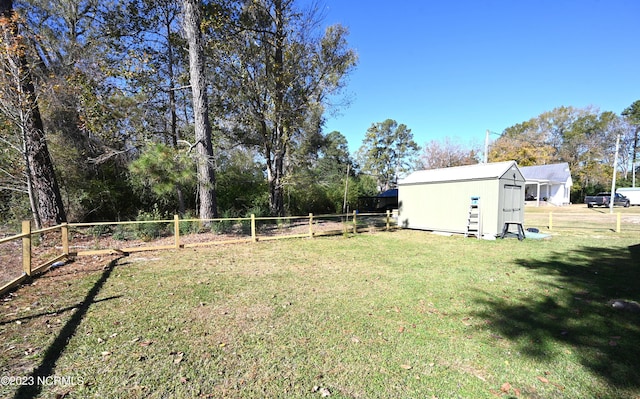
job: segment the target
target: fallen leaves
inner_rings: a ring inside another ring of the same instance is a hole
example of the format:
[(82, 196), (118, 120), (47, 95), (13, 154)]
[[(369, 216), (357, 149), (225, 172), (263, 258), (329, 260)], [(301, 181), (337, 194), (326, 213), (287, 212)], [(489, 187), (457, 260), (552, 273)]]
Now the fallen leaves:
[(331, 393), (329, 389), (325, 387), (315, 386), (314, 386), (312, 390), (313, 393), (319, 392), (321, 395), (321, 397), (327, 397), (331, 396)]
[(549, 382), (550, 381), (546, 378), (541, 376), (537, 376), (537, 379), (543, 383), (548, 384)]
[[(565, 389), (564, 386), (561, 385), (557, 383), (551, 381), (547, 378), (542, 376), (537, 376), (536, 378), (541, 382), (545, 384), (549, 384), (554, 386), (560, 390), (562, 391)], [(548, 372), (545, 372), (545, 375), (549, 375), (552, 373)]]
[[(499, 390), (491, 389), (489, 390), (494, 396), (501, 397), (504, 395), (511, 395), (517, 397), (521, 397), (521, 390), (512, 386), (509, 382), (505, 382), (501, 385)], [(552, 374), (548, 371), (544, 371), (543, 375), (539, 375), (535, 377), (540, 383), (551, 385), (563, 392), (565, 388), (562, 385), (549, 380), (549, 378), (546, 378)]]
[(512, 390), (515, 397), (520, 397), (521, 393), (520, 389), (516, 388), (515, 388), (508, 382), (504, 382), (501, 386), (499, 391), (491, 390), (490, 391), (493, 395), (497, 396), (501, 396), (507, 394), (511, 394)]
[(173, 357), (173, 363), (176, 364), (180, 364), (183, 360), (184, 356), (184, 352), (172, 352), (171, 354)]

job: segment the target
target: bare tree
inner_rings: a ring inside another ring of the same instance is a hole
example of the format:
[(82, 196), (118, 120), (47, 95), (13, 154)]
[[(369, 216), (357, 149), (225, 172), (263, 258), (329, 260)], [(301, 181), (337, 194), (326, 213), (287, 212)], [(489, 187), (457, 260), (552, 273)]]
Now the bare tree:
[(479, 162), (476, 158), (478, 151), (474, 149), (463, 148), (460, 144), (454, 143), (449, 137), (445, 137), (442, 141), (433, 140), (425, 145), (419, 161), (423, 169), (434, 169), (475, 164)]

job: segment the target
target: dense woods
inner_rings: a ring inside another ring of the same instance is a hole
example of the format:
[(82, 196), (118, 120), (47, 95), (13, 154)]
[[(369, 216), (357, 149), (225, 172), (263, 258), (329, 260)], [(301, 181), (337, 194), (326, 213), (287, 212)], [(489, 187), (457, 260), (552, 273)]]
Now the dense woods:
[[(344, 207), (344, 186), (350, 186), (347, 201), (352, 207), (360, 194), (374, 194), (368, 176), (361, 180), (341, 133), (322, 133), (324, 113), (333, 107), (329, 99), (339, 95), (347, 75), (355, 66), (358, 57), (347, 45), (347, 29), (336, 24), (323, 30), (317, 5), (300, 5), (291, 0), (234, 1), (230, 0), (201, 1), (126, 0), (110, 2), (63, 0), (59, 2), (38, 1), (12, 2), (3, 0), (2, 107), (0, 134), (3, 149), (0, 155), (1, 212), (6, 222), (32, 217), (46, 225), (69, 220), (118, 220), (134, 218), (145, 212), (190, 214), (206, 218), (250, 213), (281, 215), (288, 213), (337, 212)], [(44, 150), (37, 159), (50, 170), (39, 169), (29, 150)]]
[[(118, 0), (106, 3), (97, 0), (23, 1), (0, 0), (1, 43), (0, 50), (0, 214), (5, 223), (31, 218), (40, 226), (66, 221), (125, 220), (152, 214), (159, 217), (175, 213), (200, 217), (332, 213), (356, 208), (358, 196), (369, 196), (394, 185), (400, 175), (415, 168), (445, 167), (478, 162), (480, 150), (466, 148), (448, 139), (429, 142), (421, 150), (408, 127), (391, 119), (372, 123), (357, 154), (352, 157), (344, 134), (322, 131), (327, 113), (336, 109), (348, 75), (357, 65), (357, 54), (348, 45), (348, 29), (338, 24), (323, 28), (319, 4), (289, 0)], [(621, 135), (620, 170), (622, 184), (630, 185), (635, 164), (640, 115), (639, 101), (619, 113), (563, 106), (506, 129), (490, 148), (489, 161), (515, 159), (521, 166), (569, 161), (575, 179), (574, 198), (605, 187), (610, 180), (616, 135)]]

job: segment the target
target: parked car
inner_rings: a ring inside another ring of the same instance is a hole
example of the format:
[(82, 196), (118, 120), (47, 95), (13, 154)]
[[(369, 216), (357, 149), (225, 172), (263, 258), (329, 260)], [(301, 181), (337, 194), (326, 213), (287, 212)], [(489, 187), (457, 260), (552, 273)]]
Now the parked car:
[[(585, 203), (587, 204), (588, 208), (592, 208), (594, 206), (602, 206), (606, 207), (610, 206), (611, 194), (604, 192), (603, 193), (599, 193), (594, 196), (585, 196)], [(630, 200), (622, 194), (615, 193), (614, 198), (614, 206), (619, 206), (630, 207)]]

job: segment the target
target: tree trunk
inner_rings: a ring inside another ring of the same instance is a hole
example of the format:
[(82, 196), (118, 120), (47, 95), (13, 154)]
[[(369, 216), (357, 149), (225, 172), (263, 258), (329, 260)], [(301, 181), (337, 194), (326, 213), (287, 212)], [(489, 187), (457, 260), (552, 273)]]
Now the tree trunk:
[(275, 136), (273, 140), (273, 160), (271, 174), (269, 180), (270, 196), (269, 200), (270, 206), (270, 212), (272, 216), (285, 216), (283, 177), (285, 172), (284, 169), (286, 153), (286, 132), (284, 113), (285, 104), (284, 95), (286, 88), (284, 82), (284, 50), (286, 33), (284, 29), (283, 5), (281, 0), (274, 0), (275, 16), (275, 36), (274, 61), (275, 99), (274, 97), (275, 124), (272, 133)]
[[(175, 88), (174, 66), (175, 60), (173, 54), (172, 44), (170, 39), (172, 34), (171, 23), (172, 19), (170, 13), (166, 11), (165, 16), (165, 23), (167, 43), (167, 73), (169, 80), (169, 88), (168, 92), (169, 100), (170, 124), (170, 128), (172, 144), (175, 149), (177, 149), (180, 136), (177, 127), (177, 118)], [(184, 216), (186, 209), (183, 191), (181, 185), (176, 185), (176, 191), (178, 202), (178, 212), (180, 216)]]
[(275, 154), (273, 160), (267, 160), (267, 168), (269, 191), (269, 207), (271, 216), (277, 216), (281, 217), (285, 216), (284, 195), (284, 187), (283, 183), (284, 171), (284, 160), (283, 154)]
[[(8, 66), (11, 75), (15, 77), (16, 88), (22, 133), (24, 153), (27, 171), (31, 180), (30, 192), (32, 197), (30, 199), (32, 206), (37, 203), (37, 207), (34, 211), (38, 216), (42, 225), (47, 226), (61, 223), (66, 221), (66, 216), (52, 161), (48, 149), (45, 136), (43, 123), (37, 101), (35, 90), (25, 47), (20, 42), (18, 28), (14, 13), (12, 0), (0, 0), (0, 17), (2, 17), (2, 28), (6, 46)], [(35, 225), (39, 224), (37, 217)]]
[(198, 191), (200, 201), (199, 212), (200, 219), (209, 219), (217, 217), (217, 211), (215, 185), (215, 172), (213, 166), (212, 133), (208, 112), (207, 86), (205, 76), (205, 60), (202, 33), (200, 29), (201, 23), (201, 3), (196, 0), (183, 0), (184, 22), (184, 27), (189, 47), (189, 58), (190, 80), (192, 90), (196, 146), (198, 160), (197, 161)]
[(640, 132), (640, 126), (636, 126), (635, 132), (634, 135), (634, 141), (632, 153), (632, 174), (633, 178), (632, 185), (634, 188), (636, 185), (636, 175), (637, 159), (638, 139)]

